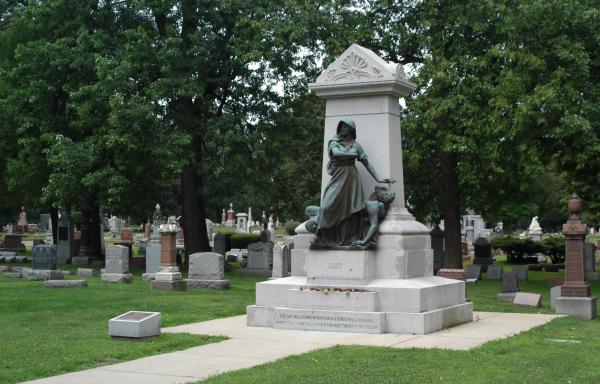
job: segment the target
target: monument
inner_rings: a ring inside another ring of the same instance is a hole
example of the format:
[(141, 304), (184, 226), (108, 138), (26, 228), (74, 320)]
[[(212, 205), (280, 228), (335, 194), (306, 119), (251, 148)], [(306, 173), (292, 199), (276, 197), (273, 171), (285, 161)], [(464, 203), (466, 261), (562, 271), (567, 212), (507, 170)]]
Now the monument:
[(247, 214), (242, 212), (243, 213), (240, 213), (236, 214), (236, 221), (237, 219), (236, 228), (237, 232), (242, 233), (249, 233), (248, 215)]
[(151, 283), (152, 288), (161, 290), (182, 291), (186, 291), (186, 282), (181, 277), (181, 273), (176, 262), (176, 236), (179, 230), (176, 218), (171, 217), (166, 224), (160, 225), (161, 242), (160, 247), (160, 264), (159, 271), (155, 273), (155, 278)]
[(531, 239), (535, 241), (539, 241), (541, 240), (543, 231), (538, 221), (538, 216), (534, 216), (532, 220), (528, 229), (528, 233)]
[(133, 279), (132, 275), (129, 271), (129, 251), (127, 247), (122, 245), (112, 245), (106, 247), (105, 269), (101, 276), (101, 281), (108, 283), (132, 283)]
[(59, 280), (64, 279), (64, 275), (59, 271), (57, 269), (56, 245), (45, 245), (37, 245), (32, 248), (32, 269), (23, 269), (23, 277), (27, 280)]
[(230, 205), (228, 212), (227, 210), (227, 219), (225, 225), (225, 226), (229, 227), (233, 227), (235, 223), (235, 212), (233, 209), (233, 205), (231, 202)]
[(67, 264), (75, 254), (74, 225), (69, 213), (67, 212), (62, 212), (58, 220), (57, 260), (58, 264)]
[(222, 289), (230, 288), (230, 281), (225, 279), (224, 274), (225, 264), (224, 256), (220, 254), (212, 252), (202, 252), (198, 253), (190, 254), (188, 279), (185, 280), (188, 288), (199, 288)]
[[(405, 206), (401, 144), (399, 97), (406, 97), (416, 86), (406, 79), (402, 65), (386, 62), (371, 51), (353, 44), (308, 87), (326, 101), (324, 160), (322, 167), (321, 205), (306, 208), (311, 219), (297, 227), (292, 256), (292, 276), (260, 282), (256, 287), (256, 304), (248, 307), (247, 325), (291, 329), (375, 333), (401, 333), (424, 334), (473, 320), (472, 303), (465, 301), (465, 281), (433, 276), (433, 255), (428, 228), (414, 219)], [(372, 196), (366, 200), (364, 191)]]
[(566, 240), (565, 249), (565, 277), (564, 282), (561, 288), (560, 296), (555, 299), (554, 304), (556, 313), (574, 316), (590, 320), (597, 316), (596, 297), (591, 296), (591, 290), (590, 286), (586, 280), (585, 271), (584, 249), (585, 237), (587, 233), (587, 225), (581, 222), (581, 211), (582, 203), (580, 198), (575, 193), (569, 198), (568, 205), (569, 217), (562, 230)]

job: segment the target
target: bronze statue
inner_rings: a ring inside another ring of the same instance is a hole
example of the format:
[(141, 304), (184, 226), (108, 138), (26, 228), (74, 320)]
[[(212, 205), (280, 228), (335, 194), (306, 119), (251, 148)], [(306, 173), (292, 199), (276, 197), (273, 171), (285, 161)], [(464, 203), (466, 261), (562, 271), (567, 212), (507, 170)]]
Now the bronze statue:
[[(370, 236), (366, 236), (364, 232), (370, 232), (364, 223), (365, 216), (369, 215), (368, 208), (355, 164), (356, 159), (363, 164), (369, 173), (377, 182), (391, 184), (393, 180), (380, 178), (370, 163), (366, 154), (356, 139), (356, 126), (352, 118), (344, 118), (338, 123), (336, 134), (328, 141), (328, 152), (330, 160), (327, 166), (327, 171), (331, 175), (331, 179), (325, 189), (320, 207), (307, 207), (307, 213), (312, 217), (306, 225), (308, 231), (315, 232), (317, 238), (312, 246), (323, 248), (338, 246), (364, 245), (373, 237), (375, 230)], [(375, 209), (374, 204), (371, 210)]]

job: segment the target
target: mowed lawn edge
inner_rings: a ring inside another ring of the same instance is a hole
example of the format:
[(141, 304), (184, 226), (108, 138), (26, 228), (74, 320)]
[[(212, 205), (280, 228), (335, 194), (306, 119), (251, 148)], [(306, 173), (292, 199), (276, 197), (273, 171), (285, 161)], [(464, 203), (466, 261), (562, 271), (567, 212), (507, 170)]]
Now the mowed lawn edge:
[[(161, 312), (161, 326), (166, 327), (244, 314), (248, 305), (254, 302), (255, 283), (262, 278), (228, 275), (232, 282), (232, 288), (224, 291), (197, 289), (184, 292), (153, 291), (149, 283), (143, 281), (138, 270), (134, 275), (134, 284), (105, 284), (98, 277), (88, 278), (88, 288), (53, 289), (43, 288), (41, 281), (28, 281), (0, 276), (0, 340), (1, 358), (0, 365), (0, 383), (14, 383), (97, 367), (220, 341), (226, 337), (180, 334), (163, 334), (157, 339), (142, 341), (112, 340), (108, 335), (108, 320), (127, 311), (133, 310)], [(83, 277), (69, 276), (68, 279), (83, 279)], [(70, 265), (63, 269), (75, 269)]]

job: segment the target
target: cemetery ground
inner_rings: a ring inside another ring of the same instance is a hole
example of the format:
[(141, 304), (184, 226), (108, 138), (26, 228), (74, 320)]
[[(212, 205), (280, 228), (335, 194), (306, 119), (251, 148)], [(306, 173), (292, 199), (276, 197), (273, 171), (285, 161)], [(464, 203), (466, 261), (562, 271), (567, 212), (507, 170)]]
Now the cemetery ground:
[[(255, 283), (265, 278), (226, 274), (233, 287), (225, 292), (202, 289), (174, 292), (152, 290), (149, 284), (142, 281), (140, 270), (134, 270), (134, 284), (103, 284), (98, 277), (88, 278), (89, 287), (81, 289), (43, 289), (41, 282), (0, 277), (0, 307), (2, 311), (0, 318), (2, 354), (0, 383), (12, 383), (86, 369), (221, 341), (219, 337), (184, 334), (162, 334), (159, 339), (138, 342), (112, 341), (106, 332), (108, 319), (130, 310), (157, 311), (162, 312), (162, 326), (167, 327), (244, 314), (247, 306), (255, 301)], [(275, 362), (210, 378), (207, 383), (323, 382), (332, 383), (453, 382), (478, 383), (493, 380), (498, 382), (591, 383), (600, 381), (600, 320), (587, 321), (571, 318), (559, 318), (547, 324), (507, 339), (490, 342), (469, 351), (424, 350), (353, 346), (340, 346), (289, 357)], [(473, 301), (475, 311), (496, 312), (551, 313), (549, 278), (562, 278), (563, 272), (529, 271), (529, 281), (520, 283), (520, 291), (542, 294), (542, 308), (513, 307), (511, 303), (496, 300), (496, 294), (500, 292), (502, 282), (483, 280), (467, 286), (467, 295)], [(511, 268), (501, 256), (495, 259), (507, 272)], [(593, 295), (600, 296), (600, 282), (592, 284)], [(61, 269), (77, 269), (71, 265)]]

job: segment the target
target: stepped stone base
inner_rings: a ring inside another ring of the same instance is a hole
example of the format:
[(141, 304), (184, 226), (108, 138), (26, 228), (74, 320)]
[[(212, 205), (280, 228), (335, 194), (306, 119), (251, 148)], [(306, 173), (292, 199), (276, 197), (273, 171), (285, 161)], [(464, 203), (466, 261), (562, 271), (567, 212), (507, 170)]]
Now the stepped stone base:
[(230, 280), (210, 280), (190, 279), (186, 279), (187, 288), (202, 288), (217, 289), (221, 290), (222, 289), (226, 289), (230, 288)]
[(597, 302), (596, 297), (571, 297), (561, 296), (553, 299), (555, 314), (562, 314), (582, 318), (588, 320), (596, 319), (597, 313)]
[(185, 280), (174, 280), (170, 281), (166, 280), (154, 280), (150, 282), (153, 289), (169, 291), (187, 291), (187, 285)]

